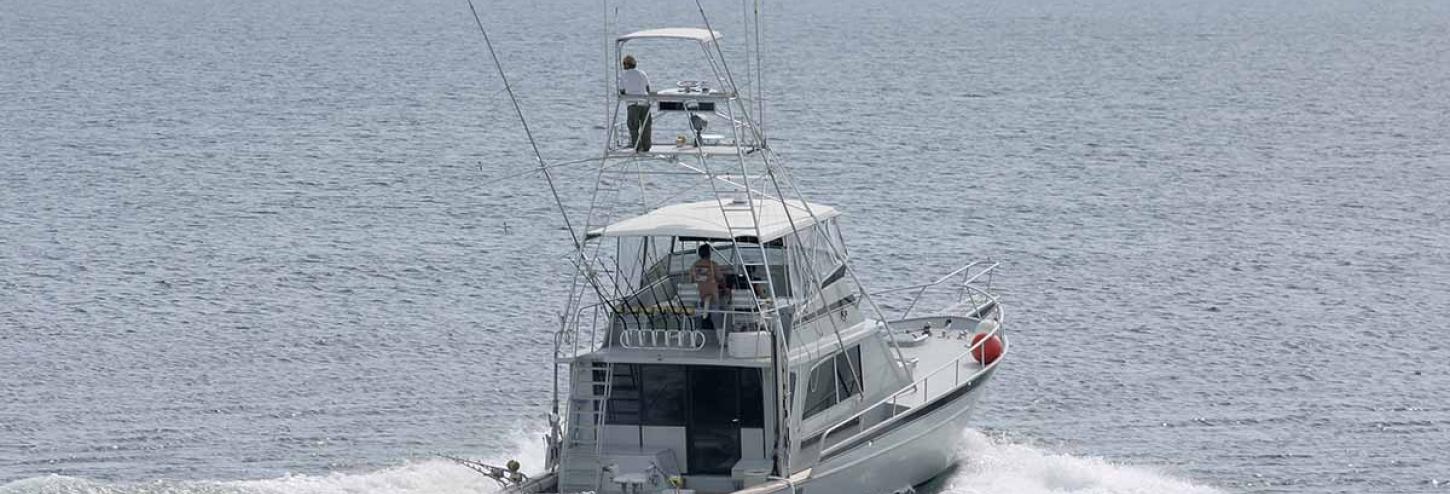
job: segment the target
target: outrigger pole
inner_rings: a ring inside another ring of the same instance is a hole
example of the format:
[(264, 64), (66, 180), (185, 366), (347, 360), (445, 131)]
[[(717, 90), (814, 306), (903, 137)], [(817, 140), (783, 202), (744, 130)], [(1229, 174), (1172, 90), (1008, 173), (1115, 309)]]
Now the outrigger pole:
[[(583, 243), (573, 226), (548, 166), (544, 159), (525, 117), (520, 104), (502, 67), (501, 62), (472, 0), (467, 0), (470, 11), (483, 38), (494, 65), (508, 95), (517, 117), (527, 137), (540, 171), (543, 175), (570, 235), (576, 257), (585, 264)], [(558, 365), (553, 365), (553, 390), (551, 402), (550, 431), (547, 437), (549, 451), (546, 455), (546, 467), (550, 469), (556, 467), (559, 457), (559, 445), (563, 442), (559, 426), (559, 386)], [(585, 279), (601, 300), (608, 300), (594, 278), (586, 275)], [(561, 316), (561, 324), (567, 324), (567, 313)], [(558, 337), (556, 333), (554, 352), (558, 352)]]
[(472, 0), (467, 0), (471, 12), (481, 33), (498, 74), (509, 97), (516, 114), (527, 137), (540, 170), (543, 174), (577, 251), (583, 248), (578, 236), (573, 227), (548, 167), (542, 155), (521, 108), (520, 104), (506, 76), (496, 52), (476, 10)]

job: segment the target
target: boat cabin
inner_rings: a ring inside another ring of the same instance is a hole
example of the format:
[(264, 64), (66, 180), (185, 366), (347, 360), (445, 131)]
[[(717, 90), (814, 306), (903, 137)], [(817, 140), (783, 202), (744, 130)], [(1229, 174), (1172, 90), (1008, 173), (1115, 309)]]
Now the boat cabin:
[[(601, 251), (598, 271), (607, 299), (580, 315), (581, 328), (573, 368), (570, 437), (577, 440), (565, 463), (581, 470), (560, 476), (565, 485), (592, 488), (596, 479), (582, 469), (615, 466), (617, 471), (607, 473), (622, 486), (636, 480), (628, 471), (654, 469), (653, 479), (680, 476), (701, 492), (729, 491), (761, 481), (777, 467), (773, 454), (780, 417), (772, 349), (795, 352), (788, 395), (806, 423), (829, 423), (855, 412), (866, 394), (880, 394), (899, 383), (886, 344), (867, 326), (857, 308), (859, 290), (845, 275), (836, 208), (796, 201), (731, 199), (699, 201), (668, 206), (588, 232), (588, 240)], [(714, 264), (718, 276), (712, 280), (699, 277), (699, 266)]]

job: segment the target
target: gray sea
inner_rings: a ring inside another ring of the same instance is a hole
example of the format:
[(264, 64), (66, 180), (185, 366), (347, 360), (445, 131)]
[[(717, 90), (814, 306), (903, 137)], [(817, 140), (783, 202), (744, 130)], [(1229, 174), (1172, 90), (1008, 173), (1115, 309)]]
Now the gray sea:
[[(984, 0), (764, 1), (766, 125), (809, 198), (845, 210), (847, 243), (872, 289), (925, 281), (972, 257), (999, 260), (1014, 350), (984, 402), (958, 468), (926, 490), (946, 493), (1450, 492), (1450, 2), (1439, 0)], [(104, 2), (0, 0), (0, 493), (476, 493), (494, 490), (487, 480), (430, 455), (446, 453), (540, 466), (552, 329), (564, 300), (569, 242), (464, 0), (116, 0)], [(561, 161), (597, 154), (603, 130), (605, 7), (600, 1), (477, 2), (547, 159)], [(702, 24), (693, 1), (617, 1), (619, 29)], [(741, 54), (741, 3), (711, 0), (703, 4), (733, 55)], [(580, 213), (592, 176), (587, 167), (560, 167), (559, 180), (571, 212)]]

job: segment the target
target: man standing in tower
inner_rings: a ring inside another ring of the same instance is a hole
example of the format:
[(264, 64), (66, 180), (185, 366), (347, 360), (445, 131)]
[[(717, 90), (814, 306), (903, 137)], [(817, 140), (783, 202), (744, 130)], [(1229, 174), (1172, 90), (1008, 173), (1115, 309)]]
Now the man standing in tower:
[(624, 71), (620, 74), (618, 84), (621, 94), (626, 97), (627, 109), (627, 124), (629, 129), (631, 145), (637, 153), (647, 153), (651, 146), (652, 119), (650, 115), (651, 103), (645, 96), (649, 96), (650, 90), (648, 77), (645, 72), (637, 68), (636, 61), (632, 55), (626, 55), (622, 60), (622, 67)]

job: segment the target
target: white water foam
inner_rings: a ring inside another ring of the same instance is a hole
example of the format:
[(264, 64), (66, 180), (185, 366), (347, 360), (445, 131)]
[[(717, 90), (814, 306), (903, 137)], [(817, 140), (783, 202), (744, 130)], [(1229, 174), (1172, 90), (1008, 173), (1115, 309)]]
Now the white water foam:
[[(940, 490), (941, 494), (1011, 493), (1016, 494), (1128, 494), (1145, 493), (1218, 494), (1220, 490), (1177, 479), (1149, 468), (1119, 465), (1097, 458), (1059, 454), (997, 438), (972, 430), (967, 430), (962, 463)], [(367, 473), (336, 473), (325, 475), (293, 475), (274, 479), (241, 481), (160, 481), (145, 483), (114, 484), (61, 476), (40, 477), (18, 481), (0, 487), (0, 494), (480, 494), (498, 492), (498, 485), (463, 466), (442, 459), (420, 461)], [(544, 452), (536, 433), (518, 440), (512, 454), (494, 455), (483, 460), (500, 465), (511, 458), (519, 458), (526, 466), (542, 467)]]
[[(274, 479), (233, 481), (179, 481), (163, 480), (141, 483), (108, 483), (79, 478), (56, 475), (26, 479), (0, 486), (0, 494), (484, 494), (498, 492), (500, 488), (497, 483), (468, 468), (445, 459), (427, 459), (366, 473), (334, 473), (323, 475), (290, 475)], [(512, 454), (491, 455), (481, 459), (486, 463), (500, 465), (511, 459), (518, 459), (524, 466), (524, 470), (541, 469), (544, 463), (544, 448), (538, 434), (526, 434), (516, 439)]]
[(966, 443), (962, 452), (962, 463), (941, 489), (941, 494), (999, 494), (1003, 493), (1024, 494), (1218, 494), (1220, 490), (1174, 478), (1167, 474), (1147, 467), (1118, 465), (1099, 458), (1060, 454), (998, 438), (992, 438), (981, 432), (969, 429), (965, 431)]

